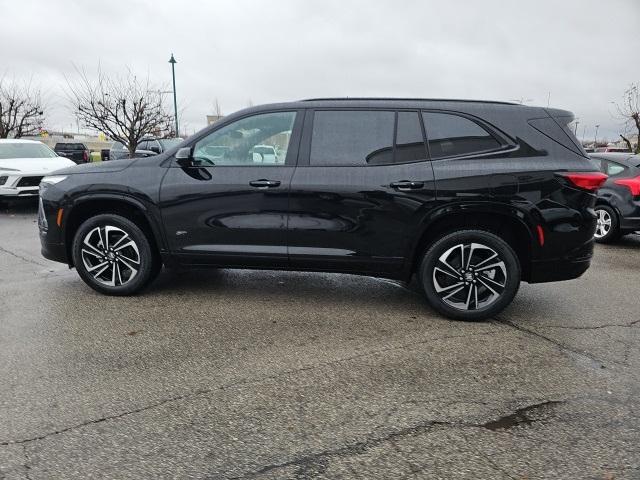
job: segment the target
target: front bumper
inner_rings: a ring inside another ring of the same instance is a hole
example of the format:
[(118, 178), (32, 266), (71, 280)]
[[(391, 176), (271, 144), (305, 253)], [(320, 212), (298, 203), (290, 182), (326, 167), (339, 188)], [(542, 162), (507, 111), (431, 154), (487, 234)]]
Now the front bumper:
[(0, 198), (7, 197), (17, 198), (18, 197), (31, 197), (39, 195), (39, 190), (37, 186), (35, 187), (0, 187)]
[(6, 174), (0, 172), (0, 176), (4, 176), (8, 177), (0, 187), (0, 197), (14, 197), (37, 196), (39, 193), (39, 185), (40, 181), (47, 173), (32, 173)]

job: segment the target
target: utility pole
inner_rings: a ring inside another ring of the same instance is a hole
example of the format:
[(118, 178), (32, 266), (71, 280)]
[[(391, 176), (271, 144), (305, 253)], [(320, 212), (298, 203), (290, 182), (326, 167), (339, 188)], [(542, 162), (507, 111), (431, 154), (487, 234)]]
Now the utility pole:
[(173, 92), (174, 106), (175, 128), (175, 136), (178, 137), (179, 135), (178, 117), (177, 108), (176, 84), (175, 79), (175, 65), (177, 62), (174, 57), (173, 52), (169, 61), (171, 65), (172, 71)]
[(596, 147), (597, 143), (597, 136), (598, 130), (600, 125), (598, 124), (596, 125), (595, 126), (594, 144), (594, 148)]

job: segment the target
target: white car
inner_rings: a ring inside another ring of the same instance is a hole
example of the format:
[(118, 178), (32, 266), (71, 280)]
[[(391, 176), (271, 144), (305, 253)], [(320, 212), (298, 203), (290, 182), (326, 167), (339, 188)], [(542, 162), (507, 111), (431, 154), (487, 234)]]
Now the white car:
[(278, 157), (277, 153), (274, 147), (269, 145), (255, 145), (251, 150), (252, 155), (254, 163), (260, 163), (271, 164), (280, 163)]
[(35, 196), (39, 194), (39, 185), (42, 177), (56, 170), (76, 165), (73, 161), (63, 157), (59, 157), (52, 149), (39, 141), (15, 139), (0, 139), (0, 199), (12, 197)]

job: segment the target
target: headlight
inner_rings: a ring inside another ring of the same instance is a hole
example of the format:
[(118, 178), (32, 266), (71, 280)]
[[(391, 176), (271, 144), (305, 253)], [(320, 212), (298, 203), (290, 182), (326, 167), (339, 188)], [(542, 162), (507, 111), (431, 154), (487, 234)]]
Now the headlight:
[(53, 175), (51, 176), (46, 176), (42, 178), (41, 183), (42, 184), (56, 184), (66, 179), (68, 177), (64, 175)]

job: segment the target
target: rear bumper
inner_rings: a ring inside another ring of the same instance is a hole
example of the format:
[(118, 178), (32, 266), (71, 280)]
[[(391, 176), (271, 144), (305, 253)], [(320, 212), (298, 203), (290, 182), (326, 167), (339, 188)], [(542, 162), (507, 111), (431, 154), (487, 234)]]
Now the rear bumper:
[(559, 281), (574, 279), (579, 277), (589, 268), (593, 254), (594, 242), (592, 237), (590, 240), (569, 254), (559, 258), (533, 260), (531, 264), (531, 269), (529, 277), (527, 281), (530, 283), (539, 283)]
[(536, 261), (532, 262), (532, 266), (529, 283), (539, 283), (561, 281), (574, 279), (579, 277), (589, 268), (591, 261), (590, 257), (585, 259), (569, 260), (554, 260)]

